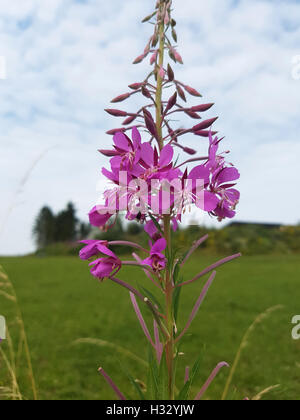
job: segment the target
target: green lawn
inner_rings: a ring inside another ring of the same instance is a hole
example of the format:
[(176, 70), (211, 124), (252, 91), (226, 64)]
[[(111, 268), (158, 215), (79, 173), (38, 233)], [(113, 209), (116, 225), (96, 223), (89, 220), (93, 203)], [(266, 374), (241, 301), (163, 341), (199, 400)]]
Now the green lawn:
[[(97, 347), (91, 344), (72, 345), (74, 341), (82, 337), (100, 338), (125, 347), (145, 360), (145, 340), (130, 303), (127, 291), (108, 281), (100, 284), (89, 274), (87, 264), (75, 258), (1, 258), (0, 263), (8, 273), (15, 286), (26, 325), (40, 399), (111, 399), (115, 396), (96, 371), (100, 365), (112, 376), (122, 390), (134, 396), (134, 392), (121, 370), (120, 363), (130, 370), (135, 377), (145, 381), (145, 371), (143, 365), (118, 354), (112, 349)], [(239, 399), (253, 396), (269, 386), (280, 384), (281, 386), (267, 395), (266, 399), (300, 399), (300, 342), (291, 339), (292, 317), (300, 312), (300, 261), (298, 256), (265, 257), (245, 257), (218, 269), (218, 275), (185, 340), (182, 349), (185, 355), (181, 357), (179, 382), (183, 380), (184, 366), (192, 364), (205, 344), (205, 354), (201, 371), (194, 390), (195, 393), (218, 362), (223, 360), (232, 363), (242, 337), (256, 316), (271, 306), (283, 304), (285, 308), (276, 312), (257, 327), (251, 336), (247, 347), (244, 351), (231, 388), (230, 398)], [(180, 310), (181, 327), (197, 297), (203, 281), (185, 287)], [(198, 253), (184, 270), (185, 280), (216, 259), (207, 259)], [(229, 371), (224, 370), (206, 394), (206, 398), (219, 400)], [(150, 282), (135, 268), (123, 270), (120, 276), (135, 285)], [(12, 305), (0, 296), (0, 313), (6, 317), (10, 327), (13, 318)], [(0, 363), (0, 386), (5, 374)], [(24, 392), (26, 398), (31, 398), (29, 387)], [(2, 342), (1, 347), (7, 350), (7, 342)], [(26, 372), (24, 368), (22, 374), (23, 380)]]

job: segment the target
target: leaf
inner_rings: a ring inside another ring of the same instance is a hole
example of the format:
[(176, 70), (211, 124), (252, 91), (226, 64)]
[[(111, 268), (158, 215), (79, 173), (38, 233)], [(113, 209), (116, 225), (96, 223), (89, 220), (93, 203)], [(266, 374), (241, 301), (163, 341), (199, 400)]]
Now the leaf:
[(120, 363), (121, 367), (121, 369), (127, 377), (137, 392), (138, 396), (139, 396), (140, 400), (145, 400), (145, 396), (140, 387), (138, 383), (137, 383), (124, 365)]
[(194, 381), (199, 371), (201, 362), (203, 358), (203, 353), (202, 351), (200, 355), (197, 359), (191, 371), (189, 380), (186, 382), (181, 390), (178, 395), (177, 400), (188, 400), (189, 398), (190, 391)]
[(179, 288), (175, 288), (173, 300), (173, 312), (175, 323), (177, 323), (178, 313), (180, 300), (181, 292), (182, 288), (181, 287)]
[(160, 312), (164, 312), (163, 311), (162, 307), (156, 296), (151, 292), (147, 289), (142, 286), (138, 285), (139, 290), (140, 290), (145, 297), (149, 298), (151, 302), (157, 306)]
[(159, 400), (167, 400), (168, 398), (168, 371), (166, 362), (165, 351), (162, 356), (162, 357), (159, 369), (159, 374), (158, 389), (159, 395), (158, 393)]
[(151, 346), (149, 344), (148, 349), (148, 353), (149, 373), (148, 377), (147, 396), (147, 400), (149, 399), (156, 400), (159, 398), (158, 387), (158, 368), (156, 360), (153, 356), (153, 351)]

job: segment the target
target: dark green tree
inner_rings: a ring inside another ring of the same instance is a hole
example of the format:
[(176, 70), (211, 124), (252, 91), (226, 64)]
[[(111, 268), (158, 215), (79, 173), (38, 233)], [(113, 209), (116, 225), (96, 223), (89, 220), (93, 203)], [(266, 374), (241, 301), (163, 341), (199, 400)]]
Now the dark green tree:
[(35, 221), (33, 229), (33, 235), (35, 239), (38, 248), (43, 248), (50, 244), (54, 242), (55, 238), (55, 217), (50, 207), (46, 206), (42, 208)]
[(70, 201), (67, 205), (66, 209), (58, 213), (55, 219), (55, 237), (54, 235), (55, 242), (63, 242), (72, 241), (76, 240), (77, 236), (77, 232), (78, 220), (76, 216), (76, 210), (74, 205)]

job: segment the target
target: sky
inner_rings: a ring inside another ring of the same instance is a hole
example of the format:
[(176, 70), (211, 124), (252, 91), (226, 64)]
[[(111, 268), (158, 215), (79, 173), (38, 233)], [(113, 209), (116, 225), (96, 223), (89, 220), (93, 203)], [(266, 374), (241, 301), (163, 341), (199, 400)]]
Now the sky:
[[(116, 126), (116, 121), (104, 112), (112, 98), (127, 91), (128, 84), (143, 80), (149, 65), (132, 66), (133, 59), (141, 53), (152, 30), (150, 26), (141, 24), (141, 19), (153, 11), (155, 0), (50, 0), (0, 0), (0, 56), (6, 59), (6, 79), (0, 80), (0, 187), (1, 194), (0, 217), (0, 255), (22, 254), (33, 251), (32, 227), (34, 219), (42, 206), (46, 204), (58, 212), (71, 200), (75, 203), (80, 219), (87, 221), (87, 213), (99, 198), (99, 184), (102, 185), (101, 168), (105, 161), (96, 149), (109, 147), (112, 138), (105, 134), (106, 130)], [(300, 222), (299, 167), (300, 145), (299, 139), (300, 83), (300, 1), (266, 0), (212, 0), (208, 1), (174, 0), (174, 18), (178, 21), (179, 50), (184, 59), (185, 66), (176, 66), (177, 77), (201, 91), (205, 103), (212, 102), (216, 104), (209, 116), (220, 116), (215, 128), (225, 136), (224, 148), (232, 150), (230, 159), (241, 172), (240, 188), (242, 196), (235, 220), (292, 224)], [(188, 143), (197, 148), (201, 139), (192, 137)], [(138, 105), (137, 98), (128, 103), (133, 111)]]

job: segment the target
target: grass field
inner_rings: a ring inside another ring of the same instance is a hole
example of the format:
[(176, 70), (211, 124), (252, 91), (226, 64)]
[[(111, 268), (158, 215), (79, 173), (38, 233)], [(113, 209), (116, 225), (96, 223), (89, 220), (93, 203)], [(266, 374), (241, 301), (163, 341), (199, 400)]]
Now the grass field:
[[(122, 371), (121, 366), (126, 366), (138, 379), (145, 380), (145, 369), (143, 365), (117, 353), (114, 349), (98, 347), (93, 344), (73, 344), (75, 340), (86, 337), (102, 339), (121, 345), (140, 357), (146, 359), (144, 336), (137, 322), (126, 291), (107, 281), (102, 285), (89, 275), (87, 264), (75, 258), (1, 258), (0, 262), (14, 283), (23, 313), (33, 360), (33, 365), (41, 399), (113, 399), (114, 395), (97, 372), (97, 368), (102, 365), (123, 390), (134, 397), (134, 391)], [(184, 365), (191, 365), (205, 344), (205, 352), (200, 375), (195, 386), (195, 393), (218, 362), (224, 360), (232, 364), (243, 335), (256, 316), (271, 306), (282, 304), (284, 308), (274, 313), (256, 328), (242, 354), (241, 361), (234, 377), (229, 396), (234, 399), (250, 398), (269, 386), (280, 384), (280, 387), (266, 395), (264, 399), (300, 399), (300, 342), (291, 339), (292, 317), (300, 312), (300, 261), (298, 256), (245, 257), (219, 269), (217, 277), (186, 338), (182, 349), (185, 353), (181, 360), (179, 382), (183, 381)], [(203, 281), (185, 287), (180, 308), (181, 327), (197, 297)], [(184, 271), (185, 279), (189, 278), (215, 259), (205, 259), (199, 254), (194, 257)], [(229, 371), (224, 369), (206, 395), (208, 399), (220, 399)], [(122, 270), (121, 278), (126, 279), (134, 285), (148, 282), (136, 268)], [(13, 314), (13, 305), (0, 296), (0, 313), (6, 317), (9, 327)], [(0, 365), (0, 386), (6, 374)], [(30, 389), (23, 389), (25, 397), (31, 398)], [(25, 368), (21, 372), (23, 382), (26, 374)], [(6, 350), (7, 341), (0, 345)]]

